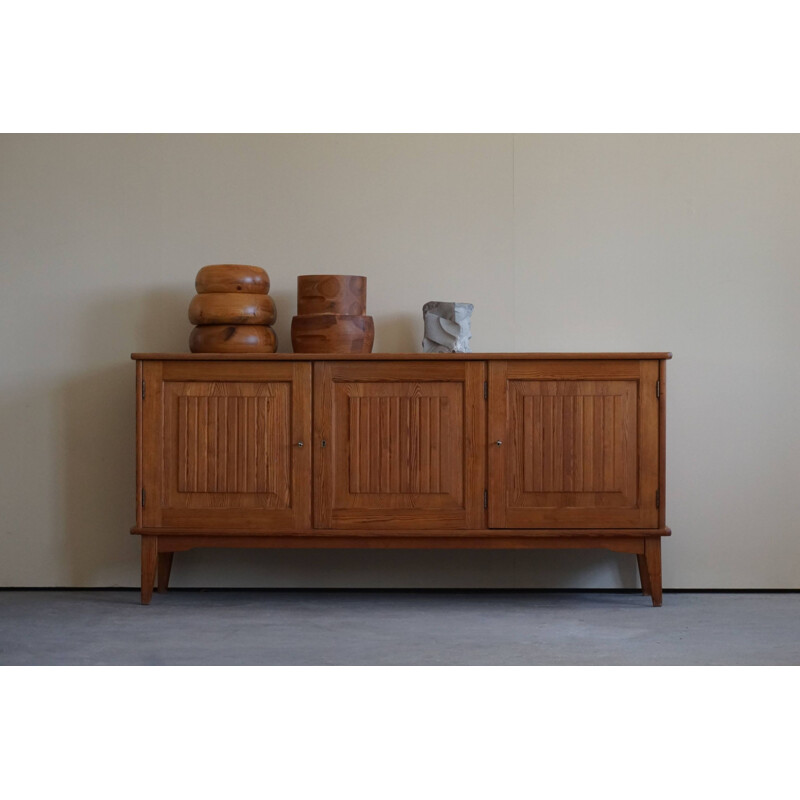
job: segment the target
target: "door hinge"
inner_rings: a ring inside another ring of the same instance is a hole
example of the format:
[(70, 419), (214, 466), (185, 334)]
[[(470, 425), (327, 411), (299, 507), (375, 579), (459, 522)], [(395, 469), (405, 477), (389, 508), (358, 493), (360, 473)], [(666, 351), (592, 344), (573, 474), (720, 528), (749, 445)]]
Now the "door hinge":
[(146, 493), (144, 488), (142, 488), (141, 493), (141, 506), (145, 508), (146, 502)]
[(488, 508), (488, 491), (486, 488), (484, 491), (484, 501), (483, 506), (485, 509)]
[(655, 497), (655, 504), (657, 509), (660, 508), (660, 490), (656, 490)]
[(488, 381), (484, 381), (484, 399), (488, 401)]
[(660, 379), (656, 381), (656, 394), (657, 398), (660, 398)]
[(143, 400), (145, 398), (146, 390), (146, 383), (144, 379), (143, 379), (141, 383), (141, 396)]

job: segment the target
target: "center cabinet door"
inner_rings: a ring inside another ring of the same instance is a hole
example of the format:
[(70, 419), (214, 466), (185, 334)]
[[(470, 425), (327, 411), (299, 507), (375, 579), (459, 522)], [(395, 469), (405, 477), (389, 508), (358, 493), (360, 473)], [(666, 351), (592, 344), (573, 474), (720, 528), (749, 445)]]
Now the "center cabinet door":
[(282, 362), (146, 361), (143, 367), (145, 390), (141, 404), (142, 416), (143, 462), (140, 466), (144, 493), (142, 515), (146, 527), (186, 528), (228, 533), (239, 531), (284, 531), (311, 528), (311, 364)]
[(657, 527), (658, 451), (658, 360), (536, 360), (500, 360), (489, 363), (489, 523), (492, 528), (646, 528)]
[(314, 376), (315, 528), (411, 530), (418, 529), (471, 529), (484, 527), (485, 437), (484, 362), (462, 361), (316, 362)]

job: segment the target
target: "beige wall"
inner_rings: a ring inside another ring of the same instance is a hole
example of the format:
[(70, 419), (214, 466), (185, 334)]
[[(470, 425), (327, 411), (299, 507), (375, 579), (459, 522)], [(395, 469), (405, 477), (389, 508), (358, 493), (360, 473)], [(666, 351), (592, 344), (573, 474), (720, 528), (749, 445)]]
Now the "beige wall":
[[(126, 533), (133, 521), (133, 351), (185, 351), (190, 327), (185, 315), (199, 266), (222, 261), (260, 264), (270, 271), (279, 312), (280, 349), (287, 351), (297, 273), (352, 272), (369, 276), (368, 311), (376, 317), (376, 351), (417, 351), (421, 334), (420, 307), (431, 298), (474, 302), (473, 350), (669, 350), (668, 521), (675, 533), (664, 545), (664, 580), (667, 587), (799, 587), (800, 583), (800, 372), (797, 367), (800, 338), (800, 136), (717, 135), (2, 135), (0, 139), (0, 359), (0, 584), (15, 586), (134, 586), (138, 580), (138, 541)], [(181, 554), (175, 562), (174, 585), (239, 586), (634, 586), (634, 559), (610, 553), (481, 553), (209, 551)]]

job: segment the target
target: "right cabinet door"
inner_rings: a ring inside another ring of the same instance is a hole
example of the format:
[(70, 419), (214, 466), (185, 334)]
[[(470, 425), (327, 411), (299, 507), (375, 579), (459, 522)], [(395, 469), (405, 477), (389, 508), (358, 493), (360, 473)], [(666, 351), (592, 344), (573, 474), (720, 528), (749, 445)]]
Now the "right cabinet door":
[(489, 362), (489, 526), (493, 528), (657, 528), (657, 511), (659, 424), (657, 388), (659, 365), (657, 360), (512, 360)]

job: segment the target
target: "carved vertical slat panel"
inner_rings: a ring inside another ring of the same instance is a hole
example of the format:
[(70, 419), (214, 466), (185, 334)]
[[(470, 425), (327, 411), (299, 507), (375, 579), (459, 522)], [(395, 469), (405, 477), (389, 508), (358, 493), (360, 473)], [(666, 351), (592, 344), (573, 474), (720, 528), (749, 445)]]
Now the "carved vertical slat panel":
[(574, 471), (572, 479), (572, 487), (573, 491), (584, 491), (584, 477), (585, 471), (583, 453), (583, 441), (584, 433), (583, 429), (584, 409), (584, 398), (578, 395), (573, 398), (573, 443)]
[(602, 490), (606, 492), (615, 491), (614, 457), (614, 440), (617, 432), (615, 427), (614, 400), (614, 396), (608, 395), (602, 399), (603, 406), (604, 432), (602, 446), (603, 469), (604, 479)]
[(404, 494), (412, 491), (411, 486), (412, 465), (411, 460), (411, 399), (404, 396), (400, 398), (400, 430), (401, 452), (401, 462), (400, 483), (399, 492)]
[(517, 396), (517, 409), (521, 400), (522, 412), (522, 417), (520, 426), (522, 434), (522, 446), (519, 453), (520, 469), (522, 477), (523, 491), (528, 492), (533, 491), (534, 467), (534, 459), (535, 449), (533, 445), (535, 428), (534, 411), (534, 396)]
[(217, 397), (218, 422), (217, 427), (218, 455), (217, 462), (217, 473), (216, 490), (219, 492), (227, 492), (228, 483), (227, 481), (229, 466), (228, 441), (228, 410), (227, 397)]
[(184, 396), (177, 399), (177, 484), (179, 492), (198, 493), (230, 492), (259, 493), (273, 491), (270, 449), (274, 449), (279, 438), (269, 397), (244, 396), (223, 397)]
[(352, 396), (349, 400), (349, 428), (348, 439), (351, 443), (351, 452), (349, 460), (349, 479), (351, 490), (357, 493), (361, 491), (360, 472), (360, 455), (362, 451), (360, 419), (360, 406), (361, 398)]
[[(205, 362), (189, 363), (165, 363), (162, 385), (161, 423), (159, 438), (163, 440), (163, 481), (159, 498), (162, 525), (185, 526), (214, 530), (221, 524), (223, 515), (241, 530), (286, 529), (296, 523), (307, 527), (310, 523), (310, 450), (294, 450), (291, 443), (310, 436), (310, 365), (209, 363)], [(302, 487), (296, 484), (302, 471), (306, 473)]]
[(386, 397), (379, 398), (380, 406), (380, 487), (379, 491), (382, 493), (389, 493), (390, 489), (390, 442), (391, 432), (390, 409), (390, 398)]
[(431, 454), (430, 450), (431, 446), (430, 435), (430, 406), (428, 397), (418, 397), (419, 419), (419, 469), (418, 467), (419, 481), (417, 491), (421, 493), (430, 493), (430, 458)]
[(583, 456), (582, 458), (584, 477), (581, 487), (581, 491), (591, 491), (594, 481), (594, 463), (593, 459), (594, 447), (594, 404), (592, 396), (585, 396), (582, 398), (583, 404), (583, 427), (584, 431), (583, 446)]
[(459, 460), (460, 454), (458, 449), (454, 448), (449, 440), (450, 435), (451, 416), (454, 412), (448, 396), (440, 396), (439, 401), (439, 451), (440, 455), (439, 462), (439, 492), (455, 491), (451, 476), (460, 476), (463, 468)]
[(369, 492), (370, 488), (369, 477), (369, 471), (370, 467), (368, 455), (371, 447), (371, 442), (369, 426), (368, 398), (360, 398), (359, 409), (360, 443), (360, 449), (357, 455), (357, 459), (359, 470), (360, 491), (365, 492)]
[[(638, 432), (640, 364), (614, 366), (625, 374), (609, 379), (600, 376), (600, 367), (587, 367), (598, 372), (597, 379), (559, 379), (554, 377), (506, 379), (504, 424), (509, 447), (503, 450), (504, 464), (505, 507), (491, 512), (505, 525), (513, 518), (522, 527), (539, 519), (543, 525), (567, 525), (570, 520), (579, 525), (583, 514), (587, 520), (591, 509), (603, 508), (622, 525), (634, 519), (641, 520), (645, 510), (639, 509), (639, 453)], [(546, 371), (553, 366), (509, 364), (509, 371)], [(575, 365), (558, 365), (565, 373), (574, 375)]]
[[(483, 381), (470, 385), (469, 411), (466, 398), (467, 375), (474, 381), (486, 371), (483, 365), (457, 363), (435, 364), (353, 363), (330, 364), (316, 371), (323, 387), (318, 430), (329, 432), (334, 446), (320, 453), (321, 465), (316, 477), (322, 510), (315, 520), (318, 528), (381, 525), (394, 530), (406, 525), (423, 528), (450, 525), (463, 530), (467, 522), (467, 503), (472, 525), (481, 522), (484, 466), (473, 455), (478, 449), (485, 458), (485, 427), (476, 422), (478, 407), (483, 410)], [(465, 496), (466, 452), (470, 452), (469, 480), (481, 482), (479, 498)]]
[(613, 456), (613, 469), (615, 477), (614, 487), (615, 491), (624, 491), (625, 483), (625, 453), (626, 449), (630, 444), (627, 440), (627, 427), (625, 423), (623, 397), (617, 394), (614, 398), (614, 416), (618, 423), (618, 432), (614, 439)]
[(390, 473), (389, 493), (400, 493), (401, 459), (400, 412), (401, 400), (398, 396), (389, 397), (390, 407), (390, 440), (389, 445)]
[(207, 399), (207, 417), (206, 470), (206, 491), (217, 492), (218, 445), (217, 427), (218, 423), (218, 397), (212, 396)]
[(561, 398), (563, 406), (563, 465), (561, 477), (561, 490), (565, 492), (574, 491), (575, 461), (576, 463), (574, 444), (574, 423), (575, 415), (573, 397), (568, 395)]
[(207, 439), (208, 429), (207, 425), (208, 411), (208, 397), (196, 397), (197, 407), (197, 419), (195, 431), (196, 449), (196, 476), (195, 491), (206, 491), (207, 473)]
[(440, 493), (441, 461), (443, 448), (440, 436), (441, 426), (441, 420), (440, 397), (429, 397), (430, 411), (430, 476), (429, 491), (432, 493)]
[(559, 395), (552, 398), (553, 408), (553, 447), (551, 457), (553, 464), (553, 476), (552, 491), (558, 492), (563, 491), (564, 453), (563, 397)]

